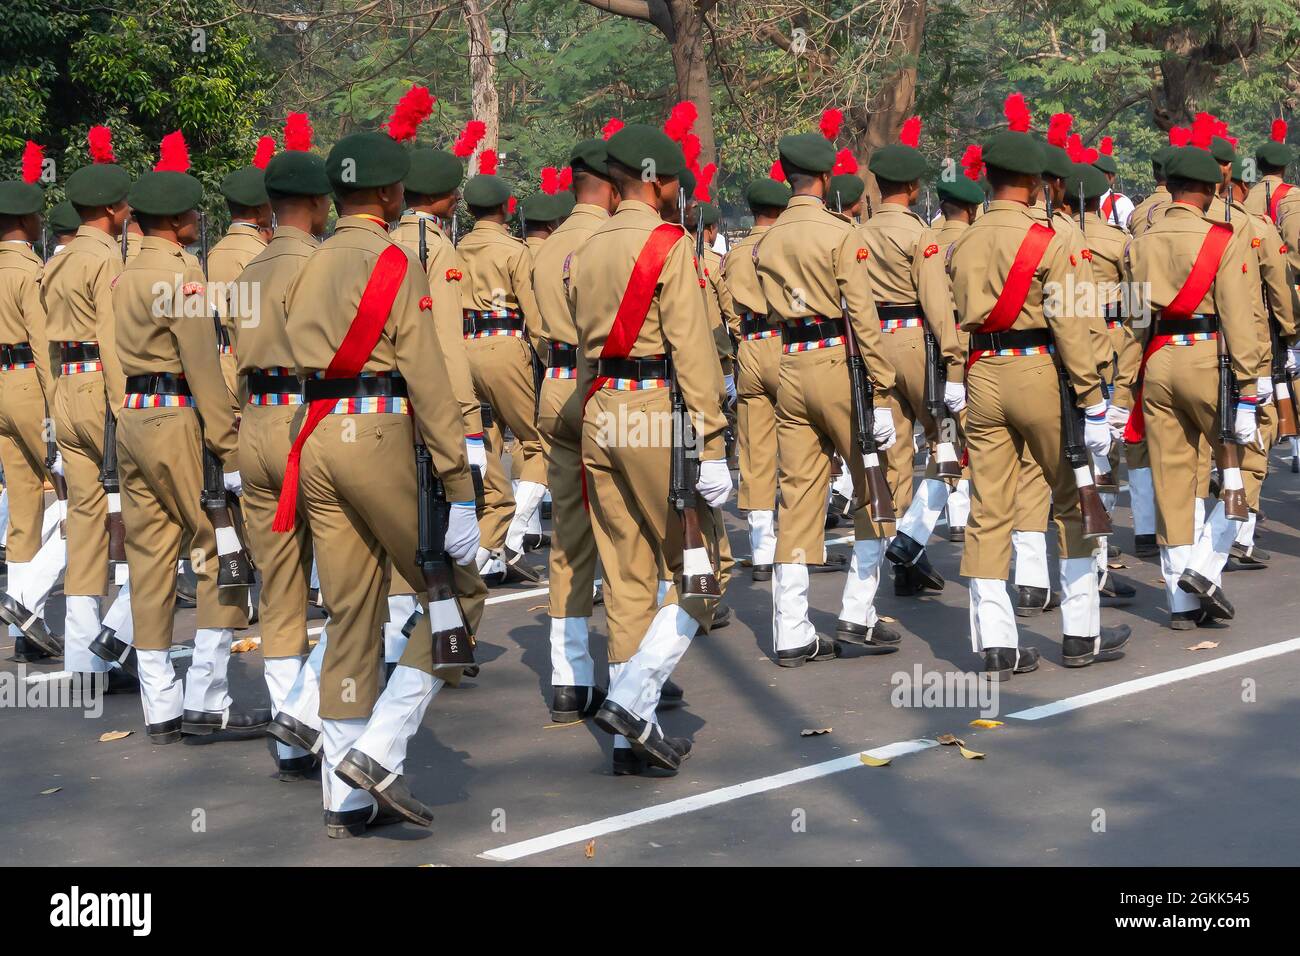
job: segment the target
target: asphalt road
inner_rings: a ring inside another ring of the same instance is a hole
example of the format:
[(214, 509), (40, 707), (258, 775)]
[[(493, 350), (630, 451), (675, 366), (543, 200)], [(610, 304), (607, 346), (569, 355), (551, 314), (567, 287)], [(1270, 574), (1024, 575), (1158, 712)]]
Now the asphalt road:
[[(1135, 632), (1125, 659), (1070, 672), (1060, 667), (1059, 614), (1022, 622), (1022, 641), (1043, 651), (1042, 669), (1001, 686), (995, 729), (973, 728), (977, 706), (894, 706), (895, 675), (956, 678), (978, 663), (969, 648), (966, 600), (955, 547), (937, 538), (931, 554), (950, 582), (942, 595), (896, 599), (887, 585), (880, 606), (906, 630), (899, 652), (875, 657), (853, 648), (839, 661), (781, 670), (770, 661), (770, 588), (739, 572), (728, 594), (735, 622), (695, 643), (674, 677), (686, 688), (687, 706), (662, 716), (667, 732), (692, 738), (696, 750), (676, 778), (612, 777), (609, 738), (591, 724), (549, 726), (549, 661), (544, 596), (525, 589), (495, 591), (479, 639), (482, 675), (436, 697), (407, 758), (413, 789), (436, 810), (432, 828), (388, 827), (347, 842), (327, 840), (321, 824), (319, 784), (278, 782), (264, 742), (149, 744), (135, 697), (108, 697), (98, 718), (70, 708), (14, 708), (0, 716), (1, 859), (10, 864), (332, 865), (899, 864), (1164, 865), (1293, 864), (1300, 849), (1300, 826), (1292, 810), (1300, 778), (1300, 586), (1300, 482), (1279, 456), (1265, 492), (1266, 521), (1258, 541), (1275, 555), (1269, 569), (1226, 576), (1238, 616), (1230, 628), (1177, 633), (1166, 628), (1157, 561), (1133, 559), (1127, 510), (1117, 511), (1118, 542), (1139, 596), (1129, 608), (1103, 610), (1103, 623), (1129, 623)], [(230, 669), (237, 702), (264, 705), (260, 653), (236, 654)], [(814, 623), (833, 629), (843, 576), (813, 576)], [(744, 524), (733, 512), (730, 537), (738, 556), (746, 551)], [(193, 636), (193, 611), (178, 614), (177, 639)], [(887, 766), (864, 766), (862, 752), (896, 754)], [(935, 741), (955, 733), (980, 760)], [(134, 730), (125, 740), (99, 742), (101, 733)], [(58, 671), (58, 666), (28, 667), (25, 676)], [(603, 654), (599, 608), (593, 645)], [(0, 637), (0, 659), (9, 657), (13, 642)]]

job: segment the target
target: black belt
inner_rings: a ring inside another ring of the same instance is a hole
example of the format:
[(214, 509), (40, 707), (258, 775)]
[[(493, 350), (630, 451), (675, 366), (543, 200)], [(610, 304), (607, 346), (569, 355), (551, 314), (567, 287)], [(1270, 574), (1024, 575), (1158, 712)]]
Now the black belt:
[(919, 303), (905, 303), (903, 304), (877, 304), (877, 310), (878, 316), (881, 321), (919, 318), (923, 317), (923, 312)]
[(65, 364), (79, 362), (99, 361), (100, 357), (100, 350), (97, 342), (60, 342), (61, 362)]
[(126, 376), (125, 392), (131, 394), (150, 394), (191, 396), (191, 390), (183, 375), (176, 373), (163, 372), (159, 373)]
[(296, 375), (272, 374), (262, 371), (249, 371), (245, 376), (247, 392), (251, 395), (300, 394), (302, 390), (301, 384)]
[(364, 376), (353, 378), (314, 378), (306, 380), (303, 386), (302, 394), (306, 401), (372, 397), (404, 397), (408, 395), (407, 384), (402, 376), (392, 375)]
[(27, 343), (18, 343), (9, 345), (0, 345), (0, 364), (8, 365), (29, 364), (34, 363), (34, 355), (31, 345)]
[(740, 318), (740, 332), (742, 337), (759, 334), (771, 328), (767, 315), (745, 312)]
[(1107, 321), (1112, 322), (1119, 320), (1123, 317), (1122, 302), (1117, 300), (1116, 302), (1108, 303), (1104, 306), (1104, 315)]
[(651, 357), (647, 358), (602, 358), (598, 360), (597, 374), (602, 377), (637, 380), (666, 379), (670, 377), (671, 361), (665, 357)]
[(1155, 335), (1185, 335), (1189, 334), (1218, 332), (1219, 324), (1217, 314), (1198, 314), (1184, 319), (1174, 319), (1159, 317), (1156, 322)]
[(972, 332), (969, 347), (971, 351), (997, 351), (1005, 349), (1021, 349), (1045, 347), (1053, 344), (1052, 333), (1047, 329), (1027, 329), (990, 333)]
[(522, 331), (526, 328), (523, 318), (516, 313), (505, 316), (485, 316), (481, 313), (464, 310), (463, 315), (463, 334), (468, 335), (483, 331), (501, 330)]
[(816, 319), (782, 323), (781, 336), (783, 345), (828, 339), (845, 336), (845, 327), (843, 318), (816, 317)]
[(576, 346), (567, 343), (557, 342), (550, 342), (548, 349), (547, 367), (558, 369), (576, 369), (577, 363)]

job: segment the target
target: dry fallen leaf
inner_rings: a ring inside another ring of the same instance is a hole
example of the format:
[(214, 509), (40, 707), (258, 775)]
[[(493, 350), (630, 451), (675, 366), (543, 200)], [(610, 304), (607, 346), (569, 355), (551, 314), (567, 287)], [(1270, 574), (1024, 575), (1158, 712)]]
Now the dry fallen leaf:
[(1122, 569), (1126, 569), (1127, 565), (1125, 563), (1116, 561), (1117, 562), (1108, 562), (1108, 568), (1114, 570)]
[(543, 729), (552, 729), (578, 727), (582, 725), (583, 721), (572, 721), (574, 722), (560, 723), (553, 723), (544, 725)]
[(538, 605), (531, 606), (526, 610), (529, 612), (533, 612), (549, 608), (549, 604), (540, 604)]
[(1217, 648), (1219, 646), (1219, 642), (1210, 641), (1206, 640), (1192, 646), (1188, 646), (1186, 649), (1191, 651), (1208, 650)]
[(952, 734), (944, 734), (937, 737), (936, 739), (938, 743), (945, 746), (952, 745), (963, 745), (964, 741)]
[(50, 795), (59, 792), (61, 789), (61, 787), (55, 787), (45, 790), (41, 791), (41, 795)]
[(832, 731), (832, 727), (827, 727), (823, 728), (807, 728), (800, 731), (800, 736), (804, 737), (828, 734)]
[(880, 615), (878, 619), (882, 622), (887, 623), (897, 623), (897, 619), (891, 617), (886, 615)]
[(590, 839), (585, 847), (584, 854), (587, 859), (593, 859), (595, 854), (595, 839)]
[(102, 734), (99, 738), (99, 742), (110, 742), (123, 739), (131, 735), (133, 731), (112, 731)]
[(983, 753), (974, 751), (963, 746), (959, 748), (962, 756), (967, 759), (982, 759), (986, 756)]
[(863, 764), (870, 767), (879, 767), (888, 766), (891, 762), (891, 758), (878, 758), (864, 752), (860, 754), (860, 759)]
[(231, 653), (242, 653), (256, 650), (260, 643), (251, 638), (247, 638), (234, 642), (231, 646)]
[(979, 728), (990, 729), (1003, 726), (1004, 722), (996, 720), (980, 718), (971, 721), (970, 726)]

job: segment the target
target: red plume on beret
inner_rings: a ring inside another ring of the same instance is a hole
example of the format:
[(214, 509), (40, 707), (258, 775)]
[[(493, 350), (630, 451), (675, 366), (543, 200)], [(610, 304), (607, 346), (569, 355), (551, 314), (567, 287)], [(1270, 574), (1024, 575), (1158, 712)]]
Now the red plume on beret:
[(624, 127), (624, 124), (622, 120), (616, 117), (611, 117), (606, 123), (602, 129), (602, 138), (607, 140)]
[(160, 160), (155, 164), (154, 171), (188, 172), (190, 167), (189, 152), (182, 132), (178, 130), (164, 136), (160, 144)]
[(982, 157), (982, 147), (978, 145), (968, 145), (960, 161), (966, 177), (977, 182), (984, 174), (984, 165)]
[(899, 138), (901, 144), (914, 148), (918, 148), (921, 131), (922, 121), (919, 116), (913, 116), (906, 119), (902, 126)]
[(1211, 141), (1217, 130), (1217, 119), (1211, 114), (1202, 112), (1197, 114), (1194, 118), (1190, 136), (1190, 145), (1208, 151)]
[(1270, 133), (1270, 139), (1275, 142), (1284, 142), (1286, 138), (1288, 130), (1288, 126), (1286, 120), (1278, 118), (1272, 121)]
[(1105, 136), (1100, 140), (1099, 147), (1099, 154), (1109, 156), (1113, 155), (1113, 138), (1109, 136)]
[(858, 172), (858, 163), (856, 157), (851, 149), (845, 147), (837, 153), (834, 166), (832, 170), (832, 175), (852, 174)]
[(702, 147), (699, 138), (692, 132), (687, 132), (682, 138), (680, 143), (685, 159), (688, 168), (695, 172), (698, 168), (698, 161)]
[(558, 171), (557, 182), (560, 191), (567, 191), (572, 187), (573, 171), (571, 166), (565, 166)]
[(479, 174), (488, 175), (495, 175), (497, 171), (498, 161), (498, 157), (496, 151), (490, 149), (486, 149), (480, 154), (478, 164), (478, 170)]
[(264, 170), (274, 155), (276, 147), (275, 140), (270, 136), (263, 136), (259, 138), (252, 164), (256, 168)]
[(452, 151), (454, 155), (460, 158), (466, 158), (472, 155), (479, 143), (486, 136), (486, 125), (483, 121), (475, 120), (469, 120), (454, 144)]
[(29, 139), (26, 143), (22, 157), (22, 178), (25, 183), (33, 184), (40, 179), (44, 157), (44, 148)]
[(1031, 116), (1029, 108), (1023, 95), (1017, 92), (1009, 95), (1004, 102), (1004, 114), (1008, 122), (1008, 129), (1017, 132), (1027, 132), (1030, 126)]
[(507, 205), (507, 212), (512, 215), (515, 213), (517, 206), (517, 197), (511, 195), (508, 200)]
[(1182, 127), (1174, 126), (1169, 131), (1169, 145), (1176, 147), (1183, 147), (1189, 144), (1191, 137), (1191, 130), (1187, 127)]
[(786, 182), (786, 177), (781, 164), (778, 159), (771, 165), (768, 177), (778, 182)]
[(94, 163), (112, 163), (116, 161), (113, 151), (111, 130), (106, 126), (99, 125), (90, 127), (87, 137), (89, 150), (91, 158)]
[(291, 112), (286, 115), (283, 131), (283, 144), (285, 149), (291, 151), (307, 151), (311, 149), (313, 132), (308, 115), (304, 112)]
[(540, 187), (541, 192), (547, 195), (554, 195), (561, 191), (559, 183), (559, 174), (557, 168), (548, 166), (541, 169)]
[(829, 140), (833, 142), (838, 136), (843, 123), (843, 112), (833, 107), (825, 110), (820, 117), (819, 124), (820, 131)]
[(1050, 145), (1060, 148), (1066, 148), (1068, 135), (1073, 123), (1073, 115), (1068, 113), (1058, 113), (1052, 115), (1049, 120), (1049, 126), (1047, 136), (1047, 140)]
[(716, 164), (710, 162), (697, 171), (697, 181), (694, 193), (694, 198), (701, 202), (707, 203), (711, 201), (709, 187), (716, 172)]
[(668, 120), (664, 123), (663, 131), (671, 139), (680, 143), (693, 127), (698, 115), (696, 105), (690, 101), (681, 101), (672, 108)]
[(1064, 145), (1072, 163), (1077, 163), (1084, 162), (1084, 149), (1080, 134), (1071, 134)]
[(435, 101), (426, 86), (414, 85), (400, 99), (386, 125), (389, 135), (398, 142), (404, 142), (414, 139), (421, 123), (431, 115)]

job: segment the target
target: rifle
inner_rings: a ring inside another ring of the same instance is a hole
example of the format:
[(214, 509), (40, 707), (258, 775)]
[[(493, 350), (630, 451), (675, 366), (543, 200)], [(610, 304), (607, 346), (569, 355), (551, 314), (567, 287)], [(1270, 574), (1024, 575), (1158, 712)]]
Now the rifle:
[[(1103, 488), (1110, 492), (1114, 492), (1118, 490), (1109, 459), (1099, 456), (1093, 456), (1092, 461), (1096, 477), (1095, 481), (1098, 488)], [(1086, 219), (1084, 190), (1082, 180), (1080, 180), (1078, 191), (1078, 220), (1081, 233), (1086, 240)], [(1109, 405), (1112, 394), (1112, 388), (1102, 375), (1100, 381), (1103, 396)]]
[[(1286, 365), (1286, 349), (1282, 342), (1277, 318), (1267, 288), (1261, 287), (1268, 313), (1272, 362), (1272, 375), (1275, 403), (1277, 407), (1279, 428), (1277, 437), (1282, 438), (1295, 436), (1300, 430), (1300, 418)], [(1271, 209), (1271, 185), (1265, 180), (1266, 210)]]
[(128, 245), (129, 225), (130, 219), (129, 214), (123, 221), (121, 238), (120, 243), (120, 249), (123, 262), (125, 263), (128, 258)]
[(1083, 536), (1090, 539), (1112, 534), (1112, 524), (1094, 482), (1089, 460), (1090, 456), (1084, 440), (1083, 412), (1079, 407), (1068, 373), (1063, 364), (1058, 364), (1057, 369), (1061, 404), (1062, 440), (1064, 457), (1074, 472), (1082, 518)]
[(1218, 419), (1220, 446), (1218, 460), (1222, 478), (1220, 495), (1226, 518), (1236, 521), (1247, 521), (1249, 512), (1240, 471), (1241, 465), (1241, 446), (1237, 441), (1235, 429), (1235, 411), (1238, 393), (1223, 328), (1221, 324), (1217, 336), (1218, 390)]
[(99, 478), (107, 499), (107, 512), (106, 520), (108, 535), (108, 555), (110, 562), (124, 562), (126, 558), (124, 543), (125, 539), (125, 529), (121, 511), (120, 485), (116, 436), (116, 420), (111, 410), (106, 410), (105, 415), (103, 458)]
[(953, 442), (942, 440), (942, 433), (952, 417), (947, 408), (944, 395), (947, 373), (940, 350), (937, 337), (927, 326), (924, 330), (924, 343), (926, 370), (924, 385), (924, 402), (926, 410), (939, 429), (941, 440), (937, 443), (935, 460), (937, 476), (941, 478), (960, 478), (961, 466), (956, 456)]
[[(413, 420), (417, 487), (417, 547), (416, 560), (423, 576), (427, 595), (433, 652), (433, 667), (474, 665), (473, 643), (453, 588), (451, 559), (445, 548), (451, 506), (447, 500), (444, 486), (434, 473), (431, 455), (427, 447), (419, 438), (418, 423)], [(403, 634), (409, 637), (418, 619), (413, 615), (403, 627)]]

